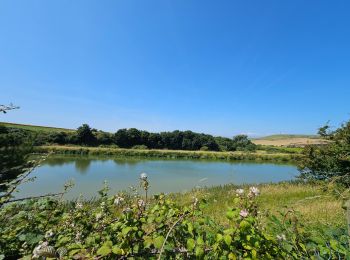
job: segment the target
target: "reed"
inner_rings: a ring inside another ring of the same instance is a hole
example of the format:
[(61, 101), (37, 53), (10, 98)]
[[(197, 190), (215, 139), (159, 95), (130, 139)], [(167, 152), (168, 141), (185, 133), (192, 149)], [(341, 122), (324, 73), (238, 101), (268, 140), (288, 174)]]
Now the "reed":
[(225, 160), (229, 161), (242, 160), (278, 162), (295, 162), (302, 158), (302, 154), (273, 153), (245, 152), (223, 152), (201, 151), (168, 150), (147, 150), (115, 148), (95, 147), (67, 146), (41, 146), (36, 148), (36, 153), (44, 153), (51, 152), (55, 154), (85, 155), (103, 155), (123, 157), (146, 157), (178, 159), (197, 159), (220, 160)]

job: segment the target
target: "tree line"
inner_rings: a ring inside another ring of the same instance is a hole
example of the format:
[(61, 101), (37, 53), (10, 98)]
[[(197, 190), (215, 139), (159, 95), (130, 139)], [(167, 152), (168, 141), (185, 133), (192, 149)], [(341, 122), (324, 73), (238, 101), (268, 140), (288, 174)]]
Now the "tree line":
[(67, 145), (71, 144), (75, 145), (92, 146), (114, 146), (122, 148), (147, 149), (191, 150), (226, 151), (253, 151), (257, 147), (250, 141), (246, 135), (237, 135), (232, 138), (222, 137), (215, 137), (209, 134), (197, 133), (190, 131), (181, 131), (177, 130), (170, 132), (166, 132), (154, 133), (134, 128), (124, 129), (119, 129), (116, 133), (111, 133), (95, 129), (86, 124), (84, 124), (75, 131), (63, 131), (59, 132), (55, 131), (49, 132), (40, 131), (35, 133), (29, 130), (18, 129), (14, 128), (8, 128), (9, 133), (16, 133), (20, 136), (27, 135), (35, 135), (34, 142), (35, 145), (43, 145), (50, 144)]

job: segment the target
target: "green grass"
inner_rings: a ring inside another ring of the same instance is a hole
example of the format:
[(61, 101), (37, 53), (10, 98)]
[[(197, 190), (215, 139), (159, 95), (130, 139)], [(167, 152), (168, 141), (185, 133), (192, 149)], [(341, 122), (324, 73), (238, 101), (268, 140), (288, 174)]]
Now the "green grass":
[[(281, 212), (286, 212), (291, 209), (299, 212), (303, 223), (307, 226), (315, 228), (322, 226), (329, 226), (346, 227), (345, 211), (342, 207), (342, 201), (334, 196), (328, 191), (325, 190), (323, 185), (315, 184), (309, 184), (293, 182), (285, 182), (287, 183), (269, 184), (264, 184), (258, 185), (261, 193), (258, 199), (263, 214), (266, 218), (266, 213), (278, 215)], [(193, 199), (193, 196), (200, 198), (206, 198), (208, 203), (205, 210), (212, 218), (222, 222), (226, 221), (225, 213), (230, 206), (235, 196), (235, 191), (239, 186), (231, 185), (218, 186), (196, 190), (183, 194), (173, 194), (172, 196), (182, 203), (187, 204)], [(249, 186), (242, 186), (247, 190)]]
[(33, 131), (50, 132), (69, 132), (76, 131), (73, 129), (59, 128), (55, 127), (41, 126), (31, 125), (21, 124), (2, 122), (0, 122), (0, 125), (2, 125), (6, 127), (22, 129)]
[(36, 152), (41, 153), (53, 152), (55, 154), (64, 154), (87, 155), (106, 155), (110, 156), (143, 157), (168, 158), (177, 159), (175, 158), (188, 159), (199, 159), (222, 160), (249, 160), (261, 162), (267, 161), (276, 162), (294, 162), (300, 159), (303, 156), (300, 154), (272, 153), (258, 152), (222, 152), (200, 151), (167, 150), (147, 150), (114, 148), (94, 147), (68, 146), (41, 146), (36, 148)]

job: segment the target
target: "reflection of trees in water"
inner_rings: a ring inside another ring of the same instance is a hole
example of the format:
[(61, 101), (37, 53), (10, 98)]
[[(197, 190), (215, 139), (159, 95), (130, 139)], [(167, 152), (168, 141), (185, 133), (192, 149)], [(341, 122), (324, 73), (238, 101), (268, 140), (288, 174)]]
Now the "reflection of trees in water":
[(120, 158), (116, 158), (112, 160), (114, 161), (114, 163), (121, 166), (133, 166), (143, 161), (134, 159)]
[(67, 157), (67, 158), (62, 157), (58, 157), (52, 156), (48, 158), (43, 164), (51, 166), (61, 166), (65, 164), (71, 164), (75, 162), (76, 160), (76, 158), (71, 158)]
[(90, 166), (92, 160), (88, 159), (80, 159), (80, 158), (75, 160), (75, 167), (78, 172), (83, 174), (86, 173)]
[(137, 158), (118, 158), (102, 157), (80, 156), (56, 156), (54, 155), (50, 157), (44, 163), (45, 165), (54, 166), (62, 166), (68, 164), (73, 164), (74, 162), (75, 168), (78, 172), (83, 174), (87, 172), (92, 162), (96, 161), (97, 162), (102, 162), (113, 161), (116, 165), (121, 166), (134, 166), (145, 161), (151, 159)]

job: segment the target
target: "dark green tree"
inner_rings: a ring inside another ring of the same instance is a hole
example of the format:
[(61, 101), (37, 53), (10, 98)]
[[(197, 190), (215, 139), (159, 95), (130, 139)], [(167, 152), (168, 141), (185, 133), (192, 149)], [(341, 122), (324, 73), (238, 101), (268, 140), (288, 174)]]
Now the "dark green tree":
[(78, 128), (77, 131), (77, 141), (79, 144), (88, 145), (96, 145), (97, 141), (97, 140), (95, 136), (92, 131), (92, 130), (88, 124), (84, 124)]
[(299, 166), (301, 173), (300, 178), (322, 180), (334, 180), (340, 183), (350, 186), (350, 120), (334, 131), (330, 131), (328, 126), (321, 127), (319, 132), (328, 142), (323, 145), (309, 145), (304, 148), (303, 154), (305, 155)]

